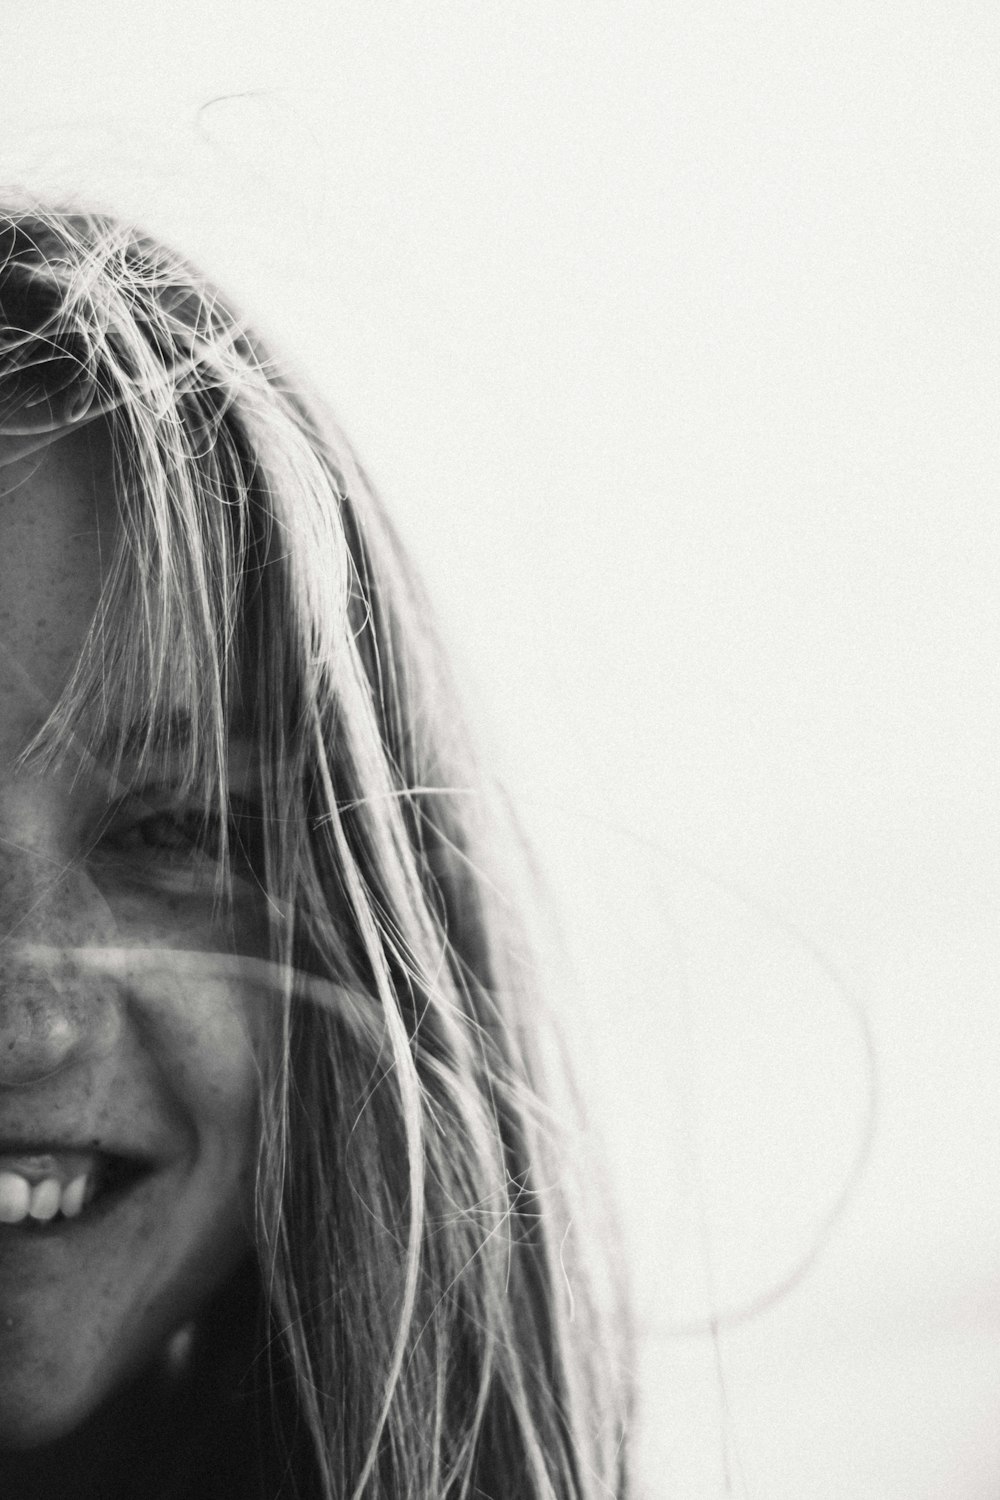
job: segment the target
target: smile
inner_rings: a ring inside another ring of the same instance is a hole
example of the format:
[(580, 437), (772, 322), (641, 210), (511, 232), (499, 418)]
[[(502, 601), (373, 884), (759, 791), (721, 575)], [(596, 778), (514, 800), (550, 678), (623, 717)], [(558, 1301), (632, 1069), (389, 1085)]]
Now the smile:
[(120, 1192), (148, 1170), (147, 1164), (110, 1153), (91, 1151), (70, 1151), (0, 1152), (0, 1225), (35, 1227), (58, 1225), (90, 1215), (93, 1206)]

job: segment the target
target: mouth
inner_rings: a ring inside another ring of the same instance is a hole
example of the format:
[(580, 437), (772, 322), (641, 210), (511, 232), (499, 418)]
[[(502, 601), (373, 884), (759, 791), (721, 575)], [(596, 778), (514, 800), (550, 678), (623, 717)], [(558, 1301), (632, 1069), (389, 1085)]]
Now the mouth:
[(64, 1230), (92, 1220), (114, 1207), (124, 1194), (154, 1169), (152, 1161), (105, 1150), (50, 1148), (35, 1145), (13, 1149), (0, 1145), (0, 1235), (5, 1231), (36, 1234)]

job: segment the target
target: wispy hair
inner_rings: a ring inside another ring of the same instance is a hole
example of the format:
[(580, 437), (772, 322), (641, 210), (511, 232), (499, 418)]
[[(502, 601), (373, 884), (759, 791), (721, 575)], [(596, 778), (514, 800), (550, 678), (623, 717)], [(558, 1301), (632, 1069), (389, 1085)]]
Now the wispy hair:
[[(237, 310), (178, 254), (109, 215), (24, 202), (0, 213), (0, 432), (28, 439), (98, 421), (111, 437), (119, 527), (93, 623), (68, 683), (27, 755), (45, 764), (85, 748), (117, 777), (168, 752), (229, 828), (228, 739), (236, 722), (253, 745), (260, 785), (263, 858), (252, 874), (266, 897), (275, 1046), (263, 1063), (255, 1257), (271, 1357), (274, 1435), (301, 1496), (359, 1500), (588, 1500), (627, 1494), (628, 1347), (603, 1230), (587, 1215), (588, 1173), (578, 1173), (540, 1074), (544, 1006), (501, 847), (514, 847), (501, 797), (477, 768), (424, 595), (376, 494), (324, 404), (270, 351)], [(242, 874), (222, 833), (217, 894), (222, 900)]]

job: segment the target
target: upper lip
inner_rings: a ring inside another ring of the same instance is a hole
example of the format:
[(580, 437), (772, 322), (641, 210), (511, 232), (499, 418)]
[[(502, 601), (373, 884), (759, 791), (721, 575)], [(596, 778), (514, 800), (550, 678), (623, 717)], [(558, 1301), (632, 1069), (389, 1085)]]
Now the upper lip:
[(58, 1140), (50, 1137), (0, 1136), (0, 1157), (56, 1156), (69, 1154), (111, 1158), (121, 1160), (139, 1167), (152, 1167), (162, 1160), (162, 1154), (108, 1140), (99, 1132)]

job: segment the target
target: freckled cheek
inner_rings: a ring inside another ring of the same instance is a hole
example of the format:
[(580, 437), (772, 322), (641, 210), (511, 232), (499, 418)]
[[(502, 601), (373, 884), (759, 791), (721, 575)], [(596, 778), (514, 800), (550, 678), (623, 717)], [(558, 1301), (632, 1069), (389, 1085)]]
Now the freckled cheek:
[(203, 1166), (214, 1187), (213, 1195), (219, 1208), (228, 1201), (246, 1232), (252, 1232), (260, 1121), (260, 1070), (262, 1039), (254, 1037), (250, 1018), (245, 1018), (242, 1041), (234, 1044), (224, 1066), (220, 1066), (217, 1053), (214, 1066), (200, 1069), (191, 1079), (198, 1090), (191, 1106), (199, 1144), (195, 1167)]
[(261, 1072), (276, 1053), (280, 1032), (280, 983), (268, 983), (268, 929), (262, 900), (238, 899), (224, 921), (215, 920), (205, 901), (167, 892), (118, 892), (112, 904), (120, 940), (135, 953), (134, 971), (129, 975), (129, 1003), (148, 1058), (201, 1146), (224, 1144), (233, 1162), (245, 1158), (251, 1171), (256, 1152), (242, 1150), (246, 1142), (256, 1143)]
[(256, 1135), (261, 1069), (265, 1065), (272, 1029), (268, 1023), (270, 1009), (258, 986), (239, 982), (239, 959), (230, 954), (167, 948), (136, 962), (146, 964), (142, 971), (130, 974), (126, 1003), (132, 1019), (131, 1031), (143, 1066), (155, 1074), (154, 1092), (173, 1105), (197, 1156), (222, 1151), (239, 1160), (243, 1143)]
[(188, 1123), (189, 1152), (182, 1163), (178, 1194), (172, 1201), (183, 1207), (181, 1224), (186, 1228), (211, 1225), (211, 1236), (231, 1245), (233, 1234), (243, 1243), (250, 1243), (253, 1234), (255, 1189), (260, 1131), (259, 1092), (256, 1069), (236, 1076), (231, 1068), (222, 1076), (219, 1071), (190, 1066), (178, 1083), (177, 1102)]
[[(250, 1037), (255, 1048), (273, 1033), (268, 1018), (276, 1008), (263, 992), (268, 989), (280, 997), (281, 986), (277, 976), (270, 985), (261, 982), (269, 966), (270, 935), (264, 898), (242, 895), (222, 919), (214, 913), (205, 894), (195, 896), (166, 892), (116, 892), (110, 895), (109, 904), (118, 940), (136, 951), (139, 966), (143, 950), (177, 955), (167, 964), (177, 992), (182, 988), (213, 996), (216, 1015), (208, 1024), (236, 1024)], [(181, 1015), (191, 1008), (181, 1002)], [(250, 960), (241, 969), (241, 959)]]
[(260, 1049), (265, 1043), (265, 1026), (252, 997), (234, 985), (208, 982), (198, 992), (172, 996), (170, 1001), (161, 998), (161, 1028), (164, 1034), (164, 1046), (206, 1110), (224, 1120), (240, 1121), (256, 1106)]

